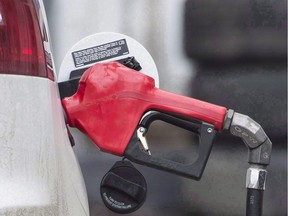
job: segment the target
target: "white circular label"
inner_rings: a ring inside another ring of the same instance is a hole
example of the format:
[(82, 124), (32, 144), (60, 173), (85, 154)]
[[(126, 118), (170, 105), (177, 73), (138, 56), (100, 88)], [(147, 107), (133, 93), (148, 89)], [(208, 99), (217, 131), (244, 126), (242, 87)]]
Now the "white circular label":
[(96, 63), (114, 61), (134, 56), (140, 64), (142, 68), (140, 72), (147, 75), (151, 77), (155, 80), (155, 86), (159, 88), (159, 80), (158, 71), (153, 59), (147, 50), (138, 42), (129, 36), (117, 33), (108, 32), (98, 33), (84, 38), (74, 45), (67, 53), (61, 65), (58, 77), (58, 82), (69, 81), (71, 72), (74, 71), (91, 67), (92, 65)]

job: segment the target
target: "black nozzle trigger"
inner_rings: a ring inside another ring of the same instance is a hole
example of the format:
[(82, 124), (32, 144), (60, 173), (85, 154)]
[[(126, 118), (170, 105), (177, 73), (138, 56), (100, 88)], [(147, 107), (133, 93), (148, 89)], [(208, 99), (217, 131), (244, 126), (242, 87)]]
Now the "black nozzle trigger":
[(136, 163), (168, 172), (185, 177), (197, 180), (200, 180), (204, 170), (211, 151), (216, 132), (213, 126), (209, 124), (202, 122), (192, 122), (185, 120), (179, 118), (165, 113), (157, 112), (153, 111), (145, 116), (141, 121), (139, 126), (148, 129), (152, 122), (156, 120), (160, 120), (168, 123), (182, 128), (195, 133), (199, 136), (199, 147), (198, 158), (194, 163), (190, 164), (184, 164), (170, 160), (162, 158), (155, 157), (146, 153), (142, 151), (136, 143), (138, 142), (138, 137), (136, 131), (130, 141), (125, 151), (124, 156), (128, 159)]

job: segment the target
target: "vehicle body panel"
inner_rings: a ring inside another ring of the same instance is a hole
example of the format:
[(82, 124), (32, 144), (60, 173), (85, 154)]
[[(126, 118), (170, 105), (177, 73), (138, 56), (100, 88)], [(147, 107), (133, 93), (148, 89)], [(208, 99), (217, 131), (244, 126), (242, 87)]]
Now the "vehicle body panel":
[(0, 215), (10, 216), (15, 215), (27, 215), (31, 216), (46, 215), (76, 216), (89, 215), (88, 203), (86, 190), (82, 174), (76, 157), (71, 146), (68, 136), (62, 108), (59, 95), (57, 83), (53, 81), (56, 76), (53, 58), (44, 6), (42, 0), (33, 0), (37, 12), (39, 25), (41, 31), (46, 58), (47, 68), (52, 76), (46, 78), (31, 76), (4, 74), (0, 74), (0, 192)]
[(42, 78), (13, 75), (0, 75), (0, 90), (1, 94), (0, 101), (0, 177), (0, 214), (9, 215), (20, 215), (68, 215), (89, 215), (87, 198), (84, 183), (80, 169), (69, 140), (58, 93), (57, 85), (50, 80)]

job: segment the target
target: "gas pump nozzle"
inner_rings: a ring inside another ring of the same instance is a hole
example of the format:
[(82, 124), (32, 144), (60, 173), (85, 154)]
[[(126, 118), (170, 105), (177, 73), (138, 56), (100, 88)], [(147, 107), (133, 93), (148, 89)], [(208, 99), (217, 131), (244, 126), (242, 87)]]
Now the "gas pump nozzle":
[[(62, 103), (70, 126), (77, 128), (89, 136), (93, 141), (102, 151), (125, 157), (135, 162), (195, 179), (200, 179), (208, 159), (216, 132), (222, 130), (227, 110), (226, 108), (191, 98), (186, 97), (163, 91), (155, 87), (153, 78), (138, 72), (123, 65), (117, 62), (96, 64), (89, 69), (82, 75), (77, 92), (73, 96), (63, 99)], [(156, 158), (150, 154), (145, 138), (144, 134), (149, 128), (150, 123), (158, 119), (173, 124), (196, 133), (200, 136), (200, 142), (199, 156), (196, 162), (191, 165), (182, 164), (172, 161), (160, 158)], [(137, 144), (139, 139), (146, 151), (141, 151)]]
[[(77, 128), (89, 136), (92, 140), (102, 151), (127, 158), (131, 161), (198, 180), (201, 178), (203, 172), (208, 159), (216, 132), (220, 132), (224, 129), (229, 129), (232, 135), (241, 137), (248, 147), (250, 152), (249, 163), (267, 165), (270, 159), (271, 147), (269, 140), (263, 130), (258, 124), (248, 117), (234, 112), (223, 107), (191, 98), (178, 95), (161, 90), (155, 87), (153, 78), (140, 73), (117, 62), (95, 64), (82, 75), (77, 92), (73, 96), (62, 99), (62, 103), (70, 126)], [(161, 120), (193, 132), (199, 135), (200, 141), (198, 159), (192, 164), (183, 164), (161, 158), (157, 158), (151, 155), (145, 135), (148, 130), (151, 123), (156, 120)], [(142, 144), (144, 151), (140, 150), (137, 144), (138, 140)]]
[[(217, 105), (163, 91), (155, 87), (153, 78), (140, 73), (117, 62), (95, 64), (82, 75), (77, 92), (70, 97), (64, 98), (62, 102), (67, 117), (68, 123), (71, 127), (75, 127), (90, 137), (95, 144), (103, 151), (126, 158), (137, 163), (197, 180), (201, 178), (211, 151), (215, 134), (224, 130), (229, 130), (232, 135), (242, 138), (249, 151), (248, 161), (251, 165), (247, 172), (246, 186), (248, 190), (247, 197), (247, 215), (262, 215), (263, 190), (265, 189), (266, 167), (270, 162), (272, 144), (260, 125), (249, 117)], [(183, 164), (154, 156), (150, 151), (145, 135), (149, 129), (150, 124), (157, 119), (193, 132), (200, 136), (198, 159), (192, 164)], [(136, 144), (140, 141), (142, 149)]]

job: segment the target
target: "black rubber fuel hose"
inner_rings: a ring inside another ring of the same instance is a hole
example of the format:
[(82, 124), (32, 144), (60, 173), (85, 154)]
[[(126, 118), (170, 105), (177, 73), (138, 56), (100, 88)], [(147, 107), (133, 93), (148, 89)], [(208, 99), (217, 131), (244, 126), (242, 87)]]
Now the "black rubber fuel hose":
[(246, 216), (262, 216), (263, 199), (264, 191), (265, 190), (261, 190), (248, 188), (247, 191), (246, 209)]

